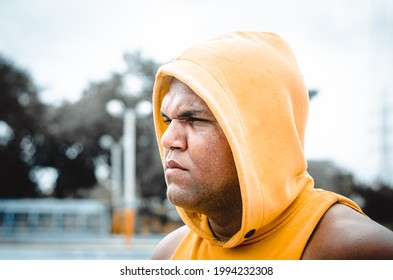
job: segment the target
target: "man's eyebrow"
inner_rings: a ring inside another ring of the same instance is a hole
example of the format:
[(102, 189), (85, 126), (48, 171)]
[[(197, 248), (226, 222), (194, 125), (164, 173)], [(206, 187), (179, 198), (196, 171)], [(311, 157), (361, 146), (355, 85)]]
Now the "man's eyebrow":
[(204, 110), (186, 110), (188, 111), (181, 112), (178, 116), (178, 118), (190, 118), (194, 116), (205, 112)]
[[(203, 113), (207, 112), (204, 110), (187, 110), (180, 113), (180, 114), (175, 117), (183, 119), (194, 117), (193, 116)], [(169, 118), (166, 114), (161, 111), (160, 110), (160, 114), (165, 118), (169, 119)]]

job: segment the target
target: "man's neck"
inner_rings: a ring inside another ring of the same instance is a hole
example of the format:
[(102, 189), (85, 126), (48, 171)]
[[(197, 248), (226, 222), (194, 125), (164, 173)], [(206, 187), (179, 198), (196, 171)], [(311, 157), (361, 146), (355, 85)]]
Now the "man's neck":
[(226, 242), (241, 229), (241, 215), (240, 218), (233, 217), (229, 223), (218, 223), (214, 221), (215, 220), (209, 218), (209, 225), (212, 231), (214, 236), (220, 241), (222, 242)]

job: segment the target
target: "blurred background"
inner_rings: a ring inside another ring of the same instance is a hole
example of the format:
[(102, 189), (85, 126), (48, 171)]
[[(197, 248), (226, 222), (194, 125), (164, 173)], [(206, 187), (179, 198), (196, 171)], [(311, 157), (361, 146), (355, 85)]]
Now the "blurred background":
[(86, 1), (13, 0), (0, 2), (0, 259), (148, 259), (154, 247), (163, 236), (182, 224), (175, 210), (165, 198), (165, 184), (154, 133), (152, 118), (151, 96), (155, 73), (159, 65), (168, 62), (190, 45), (220, 34), (240, 30), (271, 31), (284, 37), (293, 48), (308, 87), (311, 101), (306, 143), (309, 170), (318, 187), (333, 190), (349, 197), (359, 203), (371, 218), (393, 229), (393, 144), (392, 140), (393, 42), (393, 2), (385, 0), (343, 0), (321, 1), (301, 0), (255, 1), (206, 1), (155, 0), (135, 1), (118, 0)]

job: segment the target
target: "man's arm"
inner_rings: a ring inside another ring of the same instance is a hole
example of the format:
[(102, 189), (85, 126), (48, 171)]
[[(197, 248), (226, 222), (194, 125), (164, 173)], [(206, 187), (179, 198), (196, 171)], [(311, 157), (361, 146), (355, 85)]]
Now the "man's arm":
[(172, 256), (178, 246), (188, 232), (189, 230), (187, 226), (183, 226), (168, 234), (166, 237), (162, 239), (155, 249), (152, 255), (151, 259), (154, 260), (167, 260), (171, 259)]
[(302, 259), (351, 259), (355, 260), (362, 259), (393, 259), (393, 232), (349, 207), (341, 204), (334, 204), (324, 216), (314, 231), (303, 254)]

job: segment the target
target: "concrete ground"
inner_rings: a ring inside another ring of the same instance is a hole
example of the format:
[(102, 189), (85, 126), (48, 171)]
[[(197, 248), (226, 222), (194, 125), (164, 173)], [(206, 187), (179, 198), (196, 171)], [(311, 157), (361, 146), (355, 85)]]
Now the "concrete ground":
[(136, 235), (131, 240), (127, 240), (124, 236), (120, 235), (86, 236), (49, 235), (31, 236), (0, 236), (0, 260), (148, 260), (157, 244), (164, 236), (157, 233), (157, 235)]

